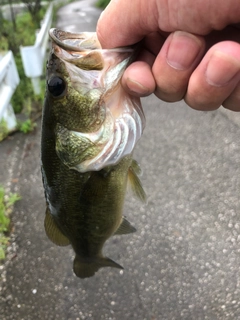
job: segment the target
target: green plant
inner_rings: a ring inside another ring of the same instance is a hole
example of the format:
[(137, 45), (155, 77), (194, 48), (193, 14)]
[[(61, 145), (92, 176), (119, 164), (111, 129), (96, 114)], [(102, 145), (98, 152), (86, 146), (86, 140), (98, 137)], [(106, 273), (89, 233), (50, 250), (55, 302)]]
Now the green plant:
[(106, 7), (110, 2), (110, 0), (98, 0), (96, 3), (96, 5), (98, 8), (105, 9)]
[(6, 207), (7, 209), (12, 208), (12, 207), (17, 201), (21, 199), (22, 198), (18, 195), (20, 194), (14, 193), (10, 193), (7, 201), (6, 202)]
[[(34, 44), (35, 40), (35, 33), (36, 29), (39, 29), (41, 19), (43, 18), (47, 8), (43, 7), (38, 13), (38, 18), (34, 20), (29, 11), (18, 15), (16, 18), (16, 28), (19, 36), (21, 40), (21, 45), (25, 46), (32, 45)], [(26, 29), (26, 25), (28, 26)]]
[(37, 126), (36, 125), (35, 121), (34, 123), (30, 118), (22, 122), (19, 122), (18, 127), (21, 132), (25, 133), (25, 134), (30, 132), (34, 130), (33, 129)]
[(3, 119), (0, 121), (0, 141), (1, 141), (7, 137), (8, 133), (8, 129), (6, 121)]
[(1, 232), (0, 235), (0, 261), (5, 259), (5, 251), (9, 241), (9, 238), (4, 235), (1, 235)]
[(110, 2), (110, 0), (98, 0), (96, 4), (97, 7), (102, 9), (106, 9), (105, 8)]
[[(2, 15), (0, 9), (0, 51), (12, 50), (14, 54), (14, 57), (20, 78), (20, 82), (15, 91), (13, 96), (11, 100), (12, 105), (15, 113), (19, 113), (23, 112), (25, 114), (30, 118), (32, 115), (32, 106), (37, 107), (40, 109), (41, 107), (44, 95), (44, 90), (42, 90), (42, 93), (38, 96), (34, 94), (31, 82), (31, 80), (25, 76), (24, 70), (21, 57), (19, 50), (20, 45), (22, 46), (33, 45), (35, 41), (35, 32), (40, 26), (39, 21), (43, 18), (46, 11), (46, 7), (39, 8), (38, 0), (32, 1), (25, 0), (26, 5), (27, 4), (30, 11), (19, 14), (15, 17), (14, 24), (10, 21), (5, 20)], [(37, 10), (31, 6), (33, 5), (37, 5)], [(26, 107), (27, 102), (27, 115), (25, 111)]]
[(26, 105), (26, 101), (28, 104), (30, 99), (30, 104), (33, 99), (34, 95), (30, 79), (26, 77), (24, 71), (20, 54), (19, 53), (14, 56), (20, 78), (21, 80), (15, 91), (13, 96), (11, 100), (12, 105), (15, 113), (21, 113), (24, 108)]
[(0, 187), (0, 232), (6, 232), (9, 225), (10, 220), (7, 215), (6, 209), (6, 204), (4, 200), (5, 193), (5, 189), (4, 191), (3, 187)]
[(22, 198), (16, 193), (11, 193), (7, 195), (5, 190), (1, 185), (0, 188), (0, 260), (3, 260), (5, 257), (5, 251), (8, 244), (9, 240), (10, 215), (13, 209), (13, 205), (14, 205), (16, 201), (20, 200)]

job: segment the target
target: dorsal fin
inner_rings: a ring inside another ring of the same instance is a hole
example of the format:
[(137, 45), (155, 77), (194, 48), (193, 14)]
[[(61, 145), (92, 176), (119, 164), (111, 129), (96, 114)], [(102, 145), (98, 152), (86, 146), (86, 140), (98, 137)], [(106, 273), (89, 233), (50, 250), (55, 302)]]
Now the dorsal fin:
[(117, 230), (114, 234), (116, 235), (129, 234), (137, 231), (130, 223), (125, 217), (123, 217), (122, 222), (121, 224)]
[(45, 222), (44, 220), (45, 231), (49, 239), (55, 244), (59, 246), (66, 246), (70, 244), (70, 243), (69, 239), (65, 236), (63, 234), (59, 229), (52, 217), (48, 207), (48, 205), (46, 209)]

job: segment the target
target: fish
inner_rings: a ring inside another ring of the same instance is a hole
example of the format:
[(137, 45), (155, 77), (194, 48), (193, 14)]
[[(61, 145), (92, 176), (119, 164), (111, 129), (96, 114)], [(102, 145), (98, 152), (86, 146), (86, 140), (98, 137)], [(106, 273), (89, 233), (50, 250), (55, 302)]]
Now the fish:
[(111, 236), (131, 233), (137, 231), (123, 214), (124, 199), (129, 184), (136, 196), (146, 202), (146, 195), (139, 178), (141, 171), (139, 164), (133, 158), (133, 151), (136, 144), (142, 135), (145, 124), (145, 118), (140, 99), (132, 96), (125, 92), (121, 84), (121, 78), (124, 71), (131, 61), (136, 53), (136, 46), (110, 49), (102, 49), (95, 32), (71, 33), (54, 28), (50, 30), (49, 34), (52, 41), (52, 46), (47, 64), (46, 77), (46, 89), (42, 120), (41, 151), (41, 170), (46, 203), (46, 210), (44, 224), (47, 237), (55, 244), (59, 246), (71, 245), (75, 253), (73, 264), (73, 270), (76, 276), (82, 279), (92, 277), (100, 268), (109, 267), (123, 269), (122, 265), (103, 255), (103, 248), (105, 243)]

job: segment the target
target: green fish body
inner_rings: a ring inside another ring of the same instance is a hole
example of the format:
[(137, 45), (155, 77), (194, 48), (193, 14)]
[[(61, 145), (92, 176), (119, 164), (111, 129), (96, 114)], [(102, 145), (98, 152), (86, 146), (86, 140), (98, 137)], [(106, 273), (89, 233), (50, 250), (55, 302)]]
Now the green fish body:
[(120, 84), (121, 76), (135, 51), (131, 48), (123, 48), (108, 50), (102, 50), (95, 33), (87, 33), (73, 34), (55, 29), (51, 29), (50, 34), (53, 44), (47, 67), (47, 84), (42, 123), (41, 159), (42, 163), (42, 174), (47, 206), (45, 220), (45, 226), (46, 234), (53, 243), (60, 246), (71, 245), (76, 254), (74, 261), (73, 268), (76, 275), (81, 278), (85, 278), (93, 276), (97, 270), (103, 267), (113, 267), (123, 269), (120, 265), (108, 258), (103, 256), (102, 251), (104, 244), (108, 238), (115, 234), (127, 234), (136, 230), (122, 215), (125, 194), (128, 180), (139, 198), (145, 201), (145, 195), (138, 177), (140, 170), (138, 164), (132, 158), (132, 153), (135, 145), (142, 133), (145, 121), (143, 112), (139, 100), (128, 95), (124, 92)]

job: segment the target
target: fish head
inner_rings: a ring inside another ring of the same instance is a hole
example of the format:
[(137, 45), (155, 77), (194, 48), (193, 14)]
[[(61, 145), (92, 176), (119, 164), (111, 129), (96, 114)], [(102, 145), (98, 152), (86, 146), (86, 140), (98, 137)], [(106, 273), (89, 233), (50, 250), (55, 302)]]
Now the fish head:
[[(56, 36), (52, 35), (50, 30), (50, 34), (53, 38), (51, 53), (50, 54), (47, 65), (47, 77), (46, 98), (48, 105), (52, 110), (53, 118), (56, 125), (60, 125), (68, 130), (79, 132), (89, 132), (96, 131), (102, 124), (105, 118), (105, 109), (103, 105), (100, 101), (103, 91), (100, 87), (93, 88), (87, 78), (86, 70), (92, 66), (92, 61), (91, 56), (87, 58), (87, 62), (83, 58), (83, 68), (78, 67), (79, 59), (75, 58), (75, 53), (70, 54), (63, 44), (63, 48), (59, 46), (59, 40), (55, 41)], [(73, 57), (72, 62), (69, 56)]]
[(111, 49), (102, 49), (95, 33), (90, 32), (76, 33), (65, 32), (58, 29), (51, 29), (49, 33), (52, 40), (52, 48), (47, 67), (47, 91), (46, 95), (47, 107), (52, 109), (53, 122), (55, 123), (56, 149), (59, 156), (68, 167), (83, 172), (94, 170), (100, 170), (109, 165), (115, 165), (125, 156), (131, 154), (142, 133), (145, 123), (145, 119), (139, 99), (131, 96), (125, 92), (121, 85), (121, 78), (124, 71), (136, 53), (136, 46)]

